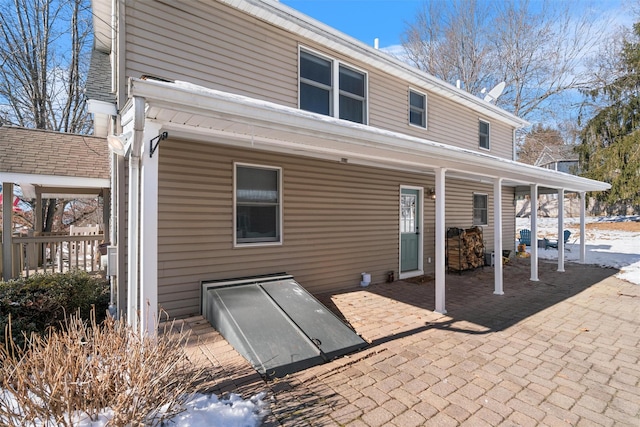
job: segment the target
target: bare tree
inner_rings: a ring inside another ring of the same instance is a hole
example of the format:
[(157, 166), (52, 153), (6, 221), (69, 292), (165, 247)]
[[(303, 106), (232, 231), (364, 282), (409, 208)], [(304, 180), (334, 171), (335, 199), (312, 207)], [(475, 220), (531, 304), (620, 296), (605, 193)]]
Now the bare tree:
[(525, 135), (523, 144), (519, 151), (519, 160), (524, 163), (531, 164), (535, 164), (537, 160), (545, 148), (550, 149), (555, 154), (559, 147), (565, 146), (560, 130), (537, 124)]
[(91, 37), (90, 10), (86, 0), (0, 0), (0, 120), (7, 123), (25, 127), (76, 133), (87, 133), (91, 125), (85, 106), (85, 99), (83, 94), (84, 80), (88, 66)]
[[(91, 128), (91, 122), (85, 106), (84, 87), (90, 57), (91, 37), (91, 15), (88, 0), (0, 0), (0, 126), (4, 123), (23, 127), (75, 133), (87, 133)], [(60, 214), (67, 202), (49, 198), (43, 204), (44, 231), (51, 231), (55, 218), (62, 218)]]
[[(498, 105), (528, 120), (548, 123), (551, 119), (555, 119), (559, 103), (574, 102), (564, 96), (590, 86), (593, 82), (584, 65), (586, 60), (602, 39), (605, 23), (589, 11), (585, 3), (544, 1), (533, 5), (529, 1), (479, 2), (475, 0), (454, 0), (450, 2), (427, 0), (414, 21), (406, 30), (403, 44), (410, 62), (422, 69), (451, 83), (458, 79), (463, 82), (465, 90), (480, 96), (480, 88), (489, 88), (501, 81), (506, 81), (506, 89), (497, 101)], [(451, 58), (465, 58), (456, 61)]]
[(484, 3), (473, 0), (463, 1), (457, 0), (452, 2), (426, 1), (416, 16), (414, 23), (410, 24), (404, 34), (402, 43), (410, 63), (420, 69), (451, 83), (459, 80), (461, 87), (472, 93), (479, 93), (495, 72), (492, 68), (491, 47), (488, 37), (490, 33), (489, 18), (489, 10)]

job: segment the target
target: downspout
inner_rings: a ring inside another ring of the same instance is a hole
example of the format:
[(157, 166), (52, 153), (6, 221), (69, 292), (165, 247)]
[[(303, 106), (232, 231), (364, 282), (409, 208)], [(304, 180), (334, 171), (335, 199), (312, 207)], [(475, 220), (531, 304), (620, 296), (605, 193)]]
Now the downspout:
[(144, 113), (145, 103), (144, 98), (134, 97), (133, 102), (134, 113), (133, 136), (131, 155), (129, 161), (129, 186), (128, 209), (129, 213), (128, 224), (128, 307), (127, 315), (128, 317), (128, 323), (137, 330), (139, 309), (138, 305), (139, 269), (139, 212), (140, 156), (142, 145), (144, 127), (145, 111)]

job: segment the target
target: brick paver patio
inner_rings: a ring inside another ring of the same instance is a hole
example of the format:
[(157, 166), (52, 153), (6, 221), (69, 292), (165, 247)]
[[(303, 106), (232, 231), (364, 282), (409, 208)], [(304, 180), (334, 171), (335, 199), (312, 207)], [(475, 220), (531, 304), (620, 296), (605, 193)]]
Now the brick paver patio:
[(266, 383), (231, 346), (200, 317), (184, 321), (195, 333), (189, 350), (195, 362), (207, 367), (214, 384), (212, 391), (218, 394), (236, 392), (246, 398), (265, 390), (272, 409), (264, 424), (270, 426), (514, 426), (640, 426), (640, 287), (613, 277), (616, 270), (567, 263), (564, 274), (557, 272), (555, 263), (540, 262), (540, 282), (529, 282), (529, 265), (527, 260), (513, 260), (505, 269), (504, 296), (493, 295), (493, 270), (489, 267), (460, 275), (448, 274), (446, 280), (446, 315), (434, 313), (434, 281), (419, 283), (399, 282), (375, 285), (317, 297), (372, 344), (361, 352)]

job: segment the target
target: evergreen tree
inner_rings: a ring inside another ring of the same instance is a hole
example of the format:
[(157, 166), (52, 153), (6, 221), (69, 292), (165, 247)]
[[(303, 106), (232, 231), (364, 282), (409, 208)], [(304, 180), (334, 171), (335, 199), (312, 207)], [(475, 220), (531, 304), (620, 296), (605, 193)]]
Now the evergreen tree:
[(640, 22), (634, 25), (632, 34), (624, 43), (620, 54), (622, 67), (616, 77), (611, 82), (588, 93), (593, 99), (601, 98), (607, 103), (586, 124), (581, 133), (581, 144), (576, 148), (579, 153), (584, 176), (611, 183), (612, 187), (610, 191), (595, 195), (599, 199), (608, 203), (621, 203), (631, 205), (640, 205)]

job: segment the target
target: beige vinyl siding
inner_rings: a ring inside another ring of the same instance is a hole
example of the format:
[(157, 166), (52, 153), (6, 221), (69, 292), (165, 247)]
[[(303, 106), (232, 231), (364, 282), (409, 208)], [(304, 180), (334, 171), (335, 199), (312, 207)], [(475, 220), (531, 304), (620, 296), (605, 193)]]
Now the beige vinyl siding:
[[(126, 77), (149, 75), (170, 80), (183, 80), (207, 87), (270, 101), (296, 108), (298, 104), (298, 46), (304, 46), (367, 72), (368, 78), (368, 125), (478, 151), (478, 113), (416, 85), (410, 87), (427, 94), (427, 130), (411, 126), (408, 122), (408, 83), (392, 75), (385, 73), (333, 51), (241, 13), (234, 9), (216, 2), (130, 2), (126, 3), (127, 19)], [(488, 120), (491, 124), (491, 155), (512, 159), (512, 128), (494, 120)], [(167, 31), (161, 22), (172, 22), (171, 31)]]
[[(200, 281), (285, 272), (292, 274), (308, 290), (314, 292), (357, 287), (363, 272), (371, 273), (373, 283), (386, 281), (387, 271), (398, 271), (399, 217), (400, 185), (433, 187), (433, 176), (420, 175), (256, 151), (243, 150), (225, 146), (168, 139), (163, 142), (159, 164), (159, 242), (158, 265), (159, 304), (173, 316), (183, 316), (200, 313)], [(233, 162), (281, 167), (283, 182), (283, 245), (233, 248)], [(425, 257), (433, 257), (433, 201), (425, 200)], [(425, 261), (425, 269), (433, 266)]]
[(515, 240), (516, 230), (516, 223), (515, 218), (516, 212), (515, 201), (515, 188), (511, 187), (503, 187), (502, 196), (502, 246), (503, 250), (510, 250), (513, 252), (516, 248)]
[[(126, 75), (133, 77), (148, 75), (173, 80), (183, 80), (208, 87), (263, 99), (291, 106), (297, 106), (297, 43), (288, 37), (287, 33), (240, 13), (233, 9), (215, 2), (204, 4), (197, 2), (127, 2), (127, 38)], [(171, 32), (158, 22), (172, 22)]]

